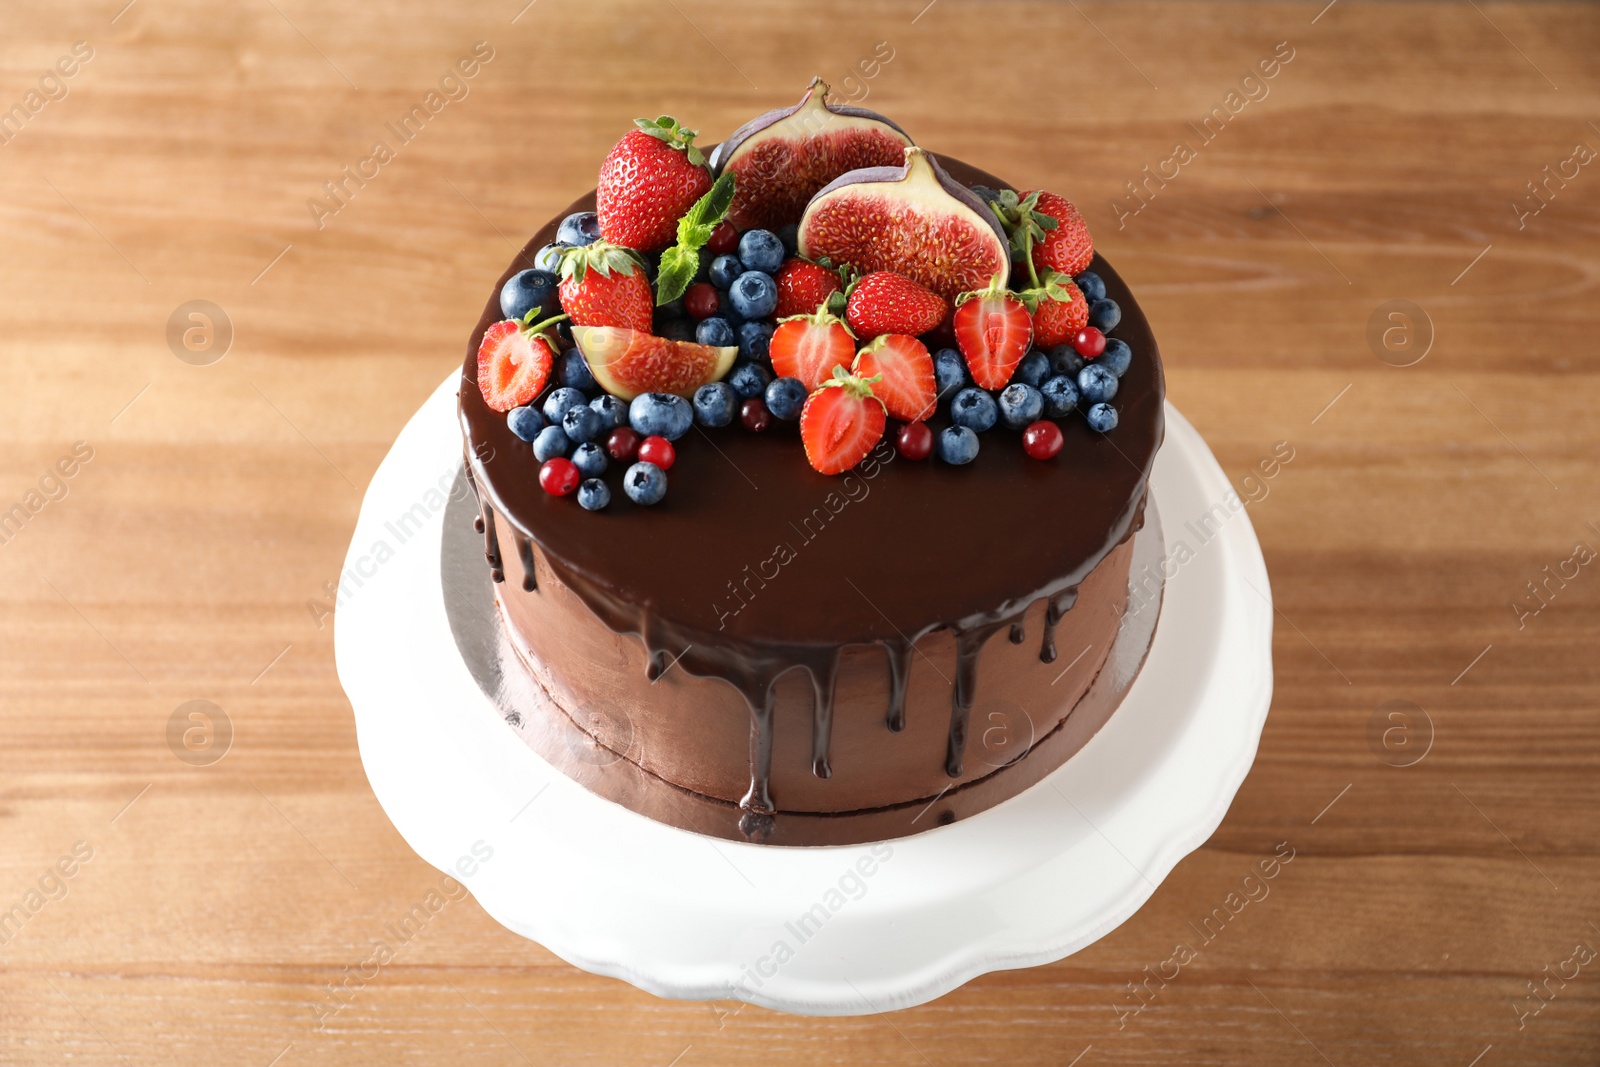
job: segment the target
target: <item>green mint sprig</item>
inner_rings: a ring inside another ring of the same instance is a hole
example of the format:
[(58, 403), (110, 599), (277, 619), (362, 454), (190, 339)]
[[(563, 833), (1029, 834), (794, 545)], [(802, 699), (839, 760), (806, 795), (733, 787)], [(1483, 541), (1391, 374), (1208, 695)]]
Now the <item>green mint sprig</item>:
[(735, 180), (732, 173), (725, 173), (714, 182), (710, 190), (695, 203), (679, 220), (677, 230), (677, 244), (663, 253), (656, 281), (656, 306), (664, 305), (683, 295), (698, 271), (700, 252), (730, 208), (734, 198)]

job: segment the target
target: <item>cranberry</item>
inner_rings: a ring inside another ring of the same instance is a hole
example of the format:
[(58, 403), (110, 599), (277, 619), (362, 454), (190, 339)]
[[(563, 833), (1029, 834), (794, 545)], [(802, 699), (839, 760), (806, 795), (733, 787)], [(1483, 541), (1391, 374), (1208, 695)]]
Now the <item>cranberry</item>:
[(743, 401), (740, 408), (740, 424), (748, 431), (758, 433), (766, 431), (771, 425), (773, 418), (763, 401), (759, 398), (752, 397)]
[(1079, 331), (1073, 339), (1073, 346), (1076, 352), (1085, 358), (1092, 359), (1102, 354), (1105, 348), (1106, 340), (1102, 331), (1092, 326), (1087, 326)]
[(896, 448), (902, 457), (912, 460), (924, 460), (930, 455), (933, 447), (933, 434), (924, 422), (913, 422), (905, 425), (899, 430), (896, 440)]
[(1050, 459), (1059, 453), (1063, 446), (1063, 434), (1056, 422), (1041, 420), (1032, 423), (1023, 432), (1022, 439), (1025, 452), (1032, 458), (1039, 460)]
[(712, 256), (718, 256), (733, 252), (737, 246), (739, 235), (736, 229), (730, 221), (722, 220), (714, 229), (705, 246)]
[(580, 473), (570, 459), (555, 457), (544, 462), (540, 470), (539, 479), (542, 488), (551, 495), (562, 496), (570, 494), (576, 490), (581, 480)]
[(689, 287), (684, 298), (684, 305), (689, 315), (696, 319), (704, 319), (717, 313), (720, 306), (720, 299), (716, 289), (708, 282), (697, 282)]
[(663, 471), (670, 470), (675, 461), (675, 447), (666, 439), (659, 436), (651, 436), (645, 438), (638, 447), (637, 456), (640, 461), (652, 463)]
[(606, 449), (611, 458), (620, 462), (631, 462), (639, 451), (641, 440), (639, 433), (627, 427), (620, 427), (611, 431), (606, 442)]

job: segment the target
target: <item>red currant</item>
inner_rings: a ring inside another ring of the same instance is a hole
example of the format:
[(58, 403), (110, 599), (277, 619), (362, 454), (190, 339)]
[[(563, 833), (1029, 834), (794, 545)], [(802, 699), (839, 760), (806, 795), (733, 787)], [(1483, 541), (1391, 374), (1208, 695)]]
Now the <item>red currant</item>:
[(1087, 326), (1080, 330), (1075, 336), (1072, 343), (1075, 350), (1080, 356), (1089, 359), (1095, 358), (1102, 354), (1105, 348), (1106, 340), (1102, 331), (1092, 326)]
[(1039, 460), (1050, 459), (1059, 453), (1063, 446), (1063, 433), (1055, 422), (1042, 420), (1031, 423), (1023, 432), (1022, 439), (1025, 452), (1032, 458)]
[(720, 299), (716, 289), (708, 282), (697, 282), (689, 287), (684, 298), (684, 305), (689, 315), (696, 319), (704, 319), (717, 313), (720, 306)]
[(923, 460), (931, 454), (933, 443), (933, 434), (924, 422), (913, 422), (905, 425), (899, 430), (896, 440), (896, 449), (902, 457), (912, 460)]
[(763, 401), (759, 398), (752, 397), (743, 401), (740, 408), (740, 422), (745, 430), (757, 433), (765, 432), (771, 425), (773, 418)]
[(575, 465), (568, 458), (554, 457), (544, 462), (540, 470), (539, 478), (541, 486), (546, 492), (552, 495), (562, 496), (570, 494), (576, 490), (581, 480), (581, 476)]
[(659, 436), (645, 437), (639, 446), (637, 454), (640, 461), (652, 463), (663, 471), (670, 470), (675, 461), (675, 447), (666, 439)]
[(716, 226), (707, 242), (706, 247), (711, 255), (717, 256), (733, 252), (737, 246), (739, 236), (738, 232), (731, 222), (724, 220)]
[(611, 458), (620, 462), (631, 462), (637, 454), (641, 443), (640, 435), (629, 427), (619, 427), (611, 431), (606, 442), (606, 449)]

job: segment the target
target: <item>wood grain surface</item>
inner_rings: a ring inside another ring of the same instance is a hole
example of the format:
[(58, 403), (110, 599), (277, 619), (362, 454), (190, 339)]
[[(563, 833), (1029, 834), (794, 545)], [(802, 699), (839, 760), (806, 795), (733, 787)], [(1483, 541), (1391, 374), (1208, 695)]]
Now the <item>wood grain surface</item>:
[[(24, 506), (0, 553), (0, 1064), (321, 1064), (970, 1064), (1571, 1065), (1600, 1063), (1600, 961), (1578, 962), (1600, 945), (1600, 745), (1596, 742), (1600, 573), (1575, 559), (1599, 549), (1600, 162), (1575, 161), (1600, 149), (1600, 10), (1569, 4), (1130, 4), (953, 0), (802, 4), (484, 0), (329, 5), (300, 0), (77, 0), (0, 8), (0, 110), (20, 103), (0, 147), (0, 512)], [(470, 898), (452, 902), (330, 1018), (317, 1007), (438, 879), (395, 832), (368, 789), (333, 660), (332, 627), (312, 608), (340, 568), (365, 484), (407, 417), (457, 364), (490, 282), (525, 236), (592, 182), (600, 158), (635, 115), (676, 114), (716, 139), (759, 111), (792, 101), (815, 72), (895, 118), (925, 144), (1076, 199), (1161, 337), (1173, 402), (1199, 427), (1250, 504), (1277, 598), (1276, 695), (1255, 766), (1222, 826), (1124, 926), (1060, 964), (981, 977), (930, 1005), (895, 1014), (815, 1021), (733, 1004), (673, 1003), (580, 971), (496, 925)], [(189, 700), (213, 701), (232, 725), (224, 759), (177, 758), (168, 721)], [(482, 41), (493, 53), (408, 142), (388, 130)], [(1209, 942), (1195, 930), (1282, 841), (1295, 858)], [(233, 333), (190, 350), (168, 344), (168, 319), (194, 299), (219, 305)], [(393, 153), (360, 187), (346, 179), (382, 139)], [(1244, 481), (1281, 441), (1294, 451), (1271, 480)], [(1199, 951), (1172, 976), (1171, 957), (1180, 941)]]

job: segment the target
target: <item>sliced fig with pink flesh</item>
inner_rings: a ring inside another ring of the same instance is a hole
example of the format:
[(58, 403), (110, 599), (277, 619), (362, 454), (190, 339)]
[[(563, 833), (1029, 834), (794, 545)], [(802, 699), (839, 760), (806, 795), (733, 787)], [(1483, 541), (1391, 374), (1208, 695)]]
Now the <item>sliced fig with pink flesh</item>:
[(572, 328), (572, 336), (596, 380), (606, 391), (624, 400), (630, 400), (644, 392), (661, 392), (690, 397), (699, 386), (722, 378), (731, 367), (738, 353), (737, 346), (715, 347), (663, 338), (623, 327), (580, 326)]
[(1008, 281), (1012, 261), (1006, 236), (992, 210), (920, 148), (905, 147), (903, 166), (858, 169), (837, 178), (813, 197), (801, 218), (798, 236), (800, 255), (813, 260), (826, 257), (836, 264), (849, 264), (862, 274), (887, 269), (909, 277), (953, 303), (960, 293), (982, 289), (998, 276), (1000, 287)]
[(736, 195), (727, 217), (739, 229), (764, 228), (774, 230), (797, 221), (812, 196), (840, 175), (861, 168), (898, 165), (906, 147), (914, 142), (894, 122), (870, 110), (827, 102), (829, 87), (817, 77), (797, 105), (770, 111), (739, 128), (716, 149), (710, 161), (715, 175), (731, 171), (736, 177)]

